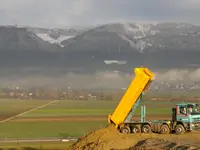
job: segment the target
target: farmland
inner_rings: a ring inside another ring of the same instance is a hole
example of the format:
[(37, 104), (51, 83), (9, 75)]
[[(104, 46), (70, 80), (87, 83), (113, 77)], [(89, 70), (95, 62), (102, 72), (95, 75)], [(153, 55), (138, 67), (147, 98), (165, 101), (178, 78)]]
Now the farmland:
[[(107, 118), (108, 114), (112, 113), (117, 105), (119, 101), (103, 101), (65, 100), (61, 100), (54, 103), (48, 105), (42, 108), (28, 113), (18, 117), (13, 120), (8, 121), (0, 124), (0, 138), (4, 140), (13, 138), (17, 139), (24, 138), (56, 138), (73, 137), (77, 137), (84, 136), (88, 132), (107, 126)], [(0, 106), (1, 120), (36, 107), (49, 103), (51, 101), (45, 100), (21, 100), (1, 99), (0, 101), (1, 105)], [(143, 105), (144, 103), (147, 107), (147, 119), (166, 119), (171, 117), (171, 109), (177, 102), (161, 101), (145, 101), (140, 104)], [(138, 120), (140, 110), (139, 107), (135, 113)], [(66, 146), (69, 145), (65, 143)]]
[(0, 120), (2, 120), (10, 117), (20, 113), (37, 107), (45, 104), (51, 101), (38, 101), (20, 100), (14, 99), (16, 100), (10, 99), (0, 99)]

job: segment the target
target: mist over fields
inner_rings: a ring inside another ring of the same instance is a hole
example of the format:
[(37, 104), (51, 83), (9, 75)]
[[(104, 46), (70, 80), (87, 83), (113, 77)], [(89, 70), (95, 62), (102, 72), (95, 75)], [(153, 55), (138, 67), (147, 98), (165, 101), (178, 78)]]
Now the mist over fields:
[[(89, 89), (100, 88), (104, 89), (127, 88), (134, 76), (134, 73), (125, 73), (117, 71), (97, 71), (94, 73), (83, 73), (69, 72), (63, 69), (56, 69), (52, 70), (48, 69), (41, 69), (37, 68), (33, 69), (29, 68), (25, 69), (18, 69), (20, 70), (15, 69), (5, 70), (1, 71), (0, 80), (2, 87), (6, 87), (10, 85), (17, 85), (22, 88), (42, 87), (49, 88), (68, 88)], [(153, 83), (152, 87), (161, 84), (166, 84), (175, 85), (179, 84), (186, 85), (198, 84), (200, 80), (200, 68), (194, 69), (171, 69), (159, 71), (150, 68), (155, 74), (155, 79)]]

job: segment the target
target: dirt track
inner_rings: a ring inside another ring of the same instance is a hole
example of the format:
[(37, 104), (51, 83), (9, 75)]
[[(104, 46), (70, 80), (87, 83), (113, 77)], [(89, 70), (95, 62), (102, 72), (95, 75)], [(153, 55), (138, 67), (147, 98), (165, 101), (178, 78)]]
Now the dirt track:
[(86, 136), (79, 139), (77, 143), (73, 144), (69, 149), (70, 150), (94, 150), (98, 149), (109, 150), (126, 150), (130, 149), (135, 150), (135, 149), (142, 150), (140, 149), (146, 150), (144, 149), (153, 150), (168, 150), (172, 149), (176, 150), (181, 149), (187, 150), (192, 149), (200, 149), (199, 145), (200, 141), (200, 132), (188, 133), (181, 135), (170, 134), (166, 135), (156, 134), (130, 134), (128, 135), (119, 133), (113, 126), (109, 126), (109, 127), (101, 129), (91, 133)]

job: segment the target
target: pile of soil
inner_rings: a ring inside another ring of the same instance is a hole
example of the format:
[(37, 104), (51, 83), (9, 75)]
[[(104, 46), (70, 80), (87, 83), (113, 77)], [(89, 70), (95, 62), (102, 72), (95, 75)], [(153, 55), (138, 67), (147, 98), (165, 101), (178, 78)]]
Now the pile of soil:
[(111, 125), (110, 126), (100, 129), (96, 131), (92, 132), (85, 136), (80, 138), (76, 143), (69, 147), (69, 150), (200, 150), (200, 147), (199, 147), (195, 145), (189, 145), (183, 144), (184, 142), (181, 143), (179, 138), (174, 135), (170, 135), (150, 134), (125, 134), (119, 133), (115, 127)]
[(175, 142), (173, 142), (157, 138), (149, 138), (149, 139), (138, 142), (136, 145), (131, 148), (125, 150), (190, 150), (194, 149), (196, 150), (199, 148), (197, 147), (196, 147), (188, 145), (182, 145)]

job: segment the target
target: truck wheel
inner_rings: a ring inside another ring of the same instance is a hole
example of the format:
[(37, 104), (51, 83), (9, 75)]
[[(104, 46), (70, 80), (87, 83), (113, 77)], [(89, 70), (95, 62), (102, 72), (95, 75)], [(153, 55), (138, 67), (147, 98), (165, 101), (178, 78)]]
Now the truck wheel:
[(128, 134), (130, 133), (130, 128), (127, 126), (125, 126), (121, 128), (121, 133)]
[(169, 134), (170, 132), (169, 126), (165, 124), (163, 124), (160, 129), (160, 133), (163, 134)]
[(143, 125), (142, 128), (142, 133), (151, 133), (151, 129), (150, 125), (146, 124), (147, 125)]
[(175, 133), (178, 134), (183, 134), (185, 131), (184, 127), (182, 126), (184, 125), (179, 124), (177, 125), (176, 125), (175, 129)]
[(132, 132), (135, 133), (141, 133), (141, 127), (138, 125), (136, 125), (132, 127)]

